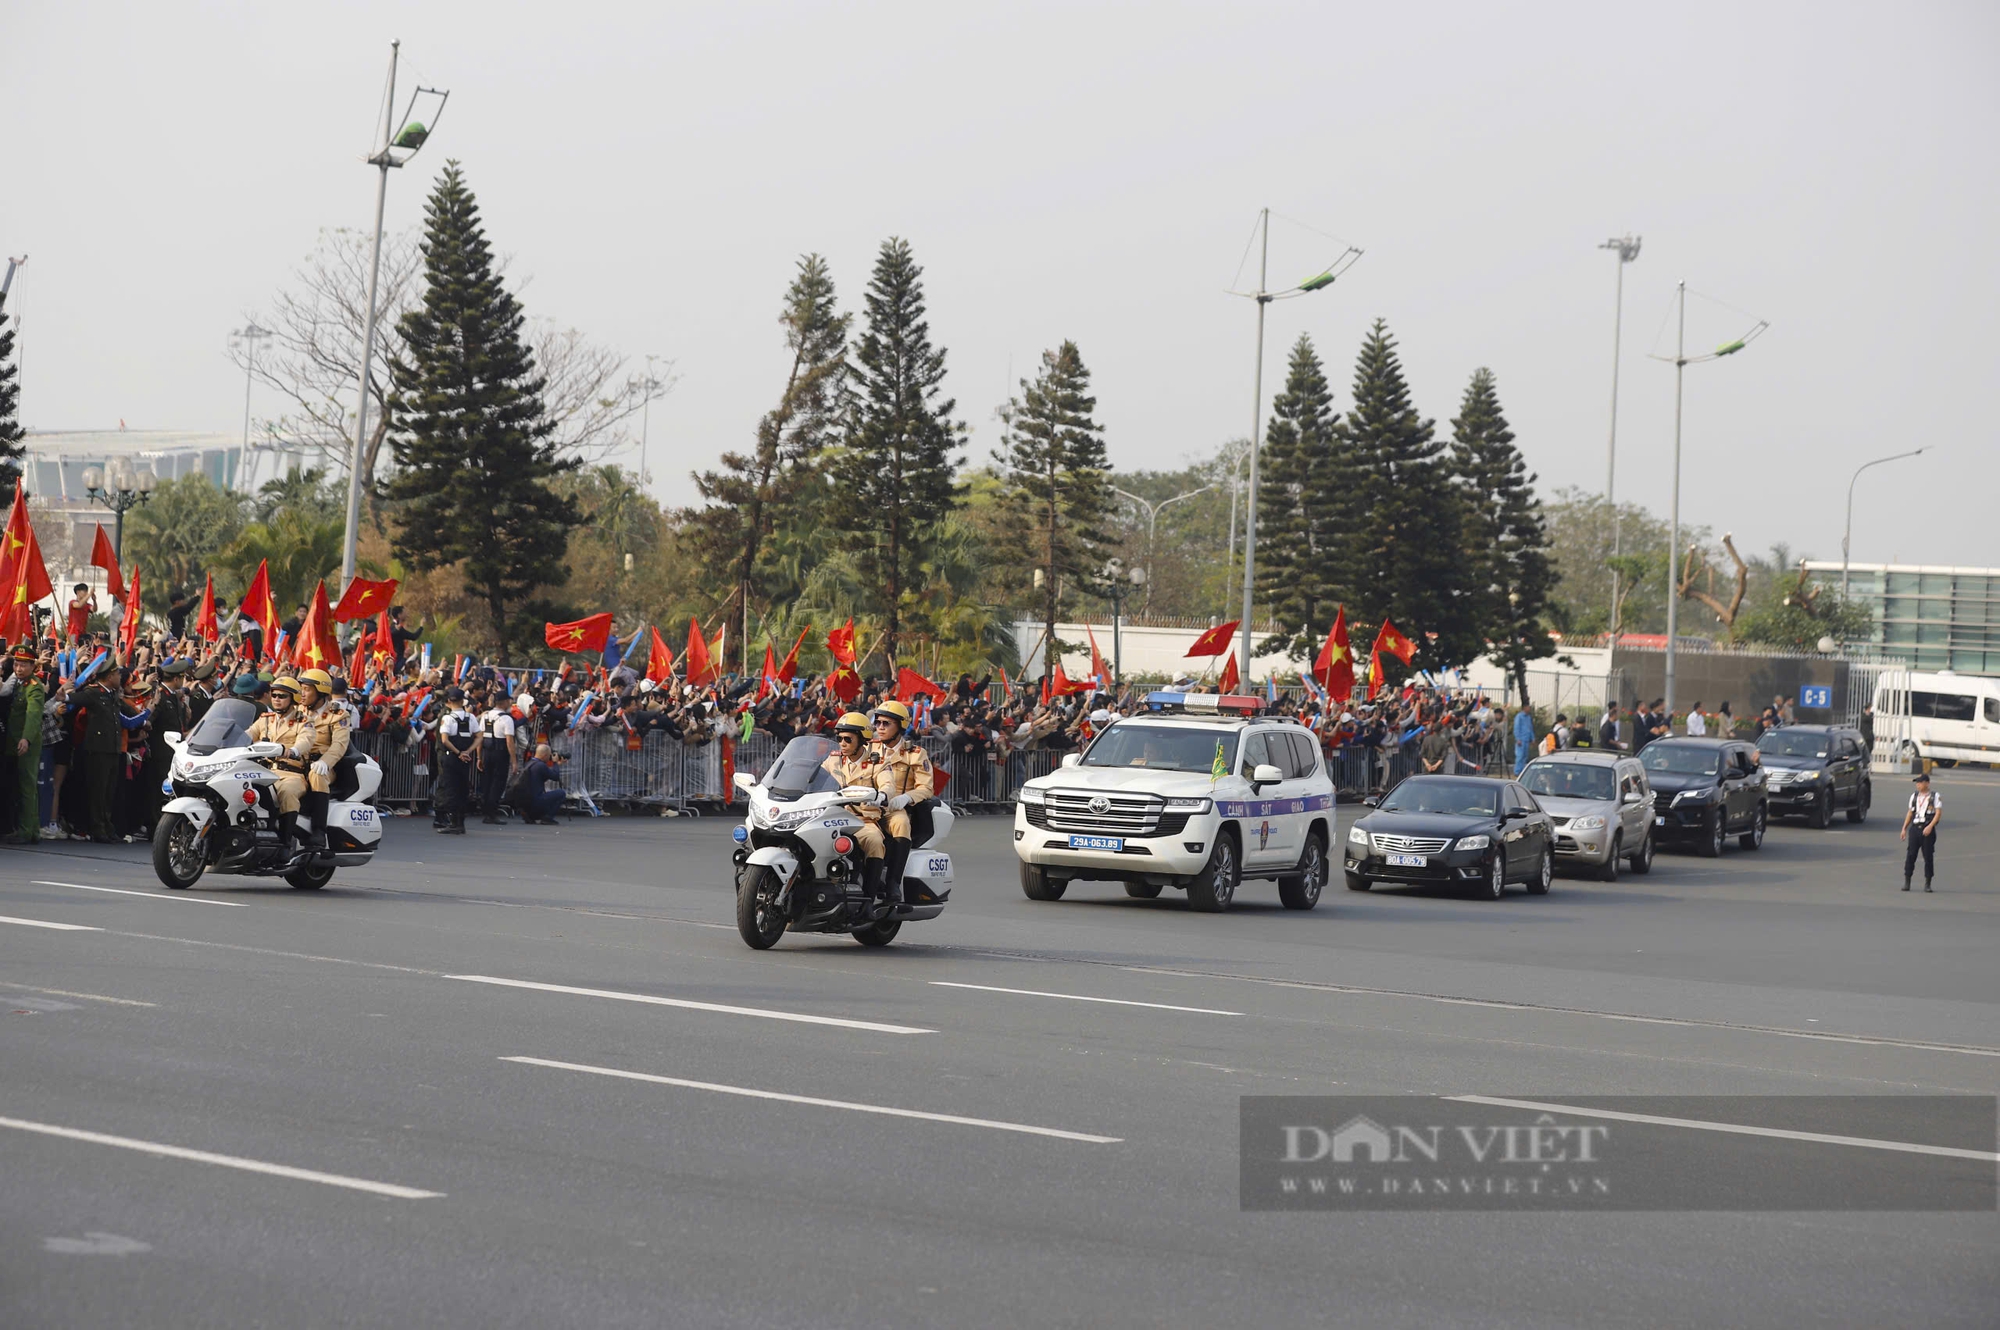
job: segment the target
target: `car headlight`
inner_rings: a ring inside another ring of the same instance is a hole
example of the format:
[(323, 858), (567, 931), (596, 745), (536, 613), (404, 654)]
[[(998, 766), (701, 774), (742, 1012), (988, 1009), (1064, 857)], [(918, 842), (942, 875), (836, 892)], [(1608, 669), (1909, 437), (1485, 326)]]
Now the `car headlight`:
[(1602, 816), (1593, 815), (1575, 819), (1570, 824), (1571, 829), (1583, 831), (1601, 829), (1606, 825), (1606, 819)]
[(1348, 836), (1348, 842), (1365, 846), (1369, 844), (1369, 834), (1358, 824), (1351, 827)]
[(1488, 848), (1492, 842), (1486, 833), (1460, 838), (1453, 847), (1457, 850), (1476, 850)]
[(1018, 800), (1023, 803), (1034, 804), (1043, 804), (1045, 800), (1045, 792), (1041, 789), (1030, 786), (1023, 786), (1018, 792)]
[(1186, 798), (1168, 798), (1165, 802), (1165, 811), (1186, 812), (1194, 814), (1205, 814), (1211, 811), (1213, 806), (1212, 798), (1204, 797), (1190, 797)]

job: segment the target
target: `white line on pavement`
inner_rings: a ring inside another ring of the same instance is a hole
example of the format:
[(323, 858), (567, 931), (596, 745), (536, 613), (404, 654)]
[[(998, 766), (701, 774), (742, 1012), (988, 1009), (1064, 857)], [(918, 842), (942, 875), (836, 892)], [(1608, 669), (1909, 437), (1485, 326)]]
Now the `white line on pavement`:
[(1002, 987), (946, 981), (929, 981), (931, 985), (989, 992), (1070, 1000), (1223, 1016), (1243, 1016), (1241, 1012), (1112, 998)]
[(63, 997), (70, 997), (111, 1004), (150, 1008), (159, 1005), (153, 1003), (94, 994), (26, 985), (0, 979), (0, 989), (31, 992)]
[(403, 1199), (439, 1198), (445, 1194), (284, 1165), (43, 1123), (0, 1117), (0, 1126), (45, 1135), (117, 1147), (155, 1155), (328, 1185)]
[(705, 1002), (620, 991), (568, 986), (477, 975), (441, 975), (448, 979), (564, 994), (586, 996), (718, 1013), (894, 1034), (925, 1034), (938, 1032), (932, 1029), (784, 1011)]
[(0, 916), (0, 923), (43, 928), (64, 931), (105, 931), (97, 927), (83, 925), (5, 916)]
[(2000, 1161), (2000, 1152), (1987, 1151), (1858, 1137), (1642, 1114), (1596, 1108), (1477, 1095), (1443, 1096), (1454, 1101), (1524, 1109), (1654, 1125), (1678, 1127), (1716, 1132), (1984, 1161)]
[(161, 892), (129, 890), (82, 884), (41, 880), (34, 880), (32, 884), (61, 887), (135, 896), (150, 900), (208, 904), (227, 906), (235, 908), (248, 908), (248, 903), (218, 900), (212, 898), (191, 896), (181, 893), (166, 894)]
[(500, 1059), (504, 1061), (753, 1098), (1021, 1133), (1089, 1143), (1117, 1143), (1123, 1139), (1017, 1123), (919, 1111), (806, 1096), (655, 1075), (625, 1070), (520, 1056), (507, 1056)]

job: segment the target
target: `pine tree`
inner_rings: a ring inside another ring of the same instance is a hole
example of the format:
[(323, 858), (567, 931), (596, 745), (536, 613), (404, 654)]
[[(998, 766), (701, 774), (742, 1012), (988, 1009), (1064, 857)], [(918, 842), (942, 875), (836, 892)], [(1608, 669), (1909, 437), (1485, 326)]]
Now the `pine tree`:
[(23, 438), (24, 432), (17, 418), (19, 392), (18, 367), (14, 361), (15, 332), (7, 324), (4, 293), (0, 293), (0, 493), (10, 497), (16, 480), (21, 476), (26, 447)]
[(492, 646), (508, 647), (511, 612), (538, 586), (563, 584), (568, 532), (581, 522), (574, 500), (554, 493), (546, 482), (577, 464), (558, 458), (542, 401), (543, 379), (521, 337), (522, 306), (501, 284), (474, 197), (455, 161), (449, 162), (426, 206), (423, 302), (400, 320), (405, 352), (392, 366), (395, 473), (386, 488), (399, 522), (392, 543), (397, 555), (419, 571), (460, 564), (466, 590), (486, 603)]
[(1354, 375), (1354, 404), (1340, 427), (1345, 444), (1352, 452), (1353, 522), (1333, 560), (1335, 593), (1347, 603), (1352, 621), (1372, 625), (1388, 617), (1418, 645), (1417, 669), (1456, 668), (1475, 658), (1484, 647), (1468, 597), (1459, 543), (1458, 496), (1432, 422), (1416, 413), (1387, 324), (1378, 318), (1364, 342)]
[(1525, 698), (1527, 661), (1553, 654), (1545, 617), (1556, 578), (1548, 537), (1533, 487), (1536, 477), (1529, 472), (1501, 409), (1492, 372), (1484, 367), (1474, 372), (1452, 424), (1454, 432), (1450, 460), (1461, 494), (1461, 553), (1478, 627), (1514, 680), (1519, 694)]
[(1296, 658), (1315, 652), (1332, 617), (1330, 556), (1347, 524), (1344, 458), (1330, 389), (1311, 337), (1302, 334), (1291, 353), (1285, 388), (1275, 399), (1260, 460), (1256, 581), (1258, 594), (1279, 625), (1279, 635), (1264, 650), (1286, 650)]
[[(738, 618), (753, 600), (798, 593), (798, 586), (769, 564), (769, 541), (776, 531), (798, 525), (804, 513), (820, 495), (818, 463), (840, 424), (849, 315), (838, 313), (834, 283), (823, 257), (809, 253), (798, 260), (797, 271), (786, 292), (779, 318), (792, 359), (780, 400), (757, 424), (754, 454), (724, 453), (719, 469), (696, 473), (694, 481), (707, 506), (681, 512), (692, 550), (716, 577), (713, 584), (730, 586)], [(751, 641), (747, 629), (741, 636), (746, 651)]]
[(1108, 459), (1100, 428), (1093, 418), (1097, 400), (1089, 394), (1090, 375), (1074, 342), (1065, 341), (1059, 348), (1044, 352), (1036, 380), (1022, 380), (1023, 393), (1007, 409), (1008, 430), (1003, 446), (992, 455), (1002, 471), (1010, 523), (1021, 536), (1023, 557), (1032, 558), (1045, 572), (1042, 593), (1046, 638), (1045, 664), (1051, 666), (1060, 657), (1056, 631), (1060, 600), (1096, 582), (1104, 565), (1109, 537), (1103, 528), (1112, 503)]
[(835, 513), (863, 575), (881, 588), (886, 648), (893, 659), (898, 643), (903, 595), (920, 578), (918, 566), (929, 534), (957, 507), (953, 453), (964, 427), (949, 418), (956, 402), (940, 398), (946, 352), (931, 345), (919, 268), (906, 241), (893, 237), (882, 244), (865, 299), (867, 328), (855, 347), (850, 369), (854, 403), (845, 446), (832, 471), (841, 497)]

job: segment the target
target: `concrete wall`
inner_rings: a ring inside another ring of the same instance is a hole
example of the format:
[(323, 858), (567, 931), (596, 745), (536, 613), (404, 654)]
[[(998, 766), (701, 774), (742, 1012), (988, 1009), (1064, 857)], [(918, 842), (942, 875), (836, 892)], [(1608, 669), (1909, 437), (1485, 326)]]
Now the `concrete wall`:
[[(1125, 623), (1118, 632), (1122, 653), (1121, 669), (1124, 677), (1153, 676), (1170, 679), (1184, 672), (1198, 679), (1206, 672), (1211, 682), (1220, 676), (1223, 658), (1188, 658), (1184, 655), (1202, 633), (1201, 627), (1173, 628), (1137, 627)], [(1057, 624), (1057, 636), (1065, 645), (1083, 644), (1080, 650), (1070, 649), (1060, 657), (1065, 674), (1073, 679), (1090, 675), (1090, 655), (1084, 622)], [(1018, 651), (1022, 653), (1024, 678), (1037, 679), (1044, 673), (1042, 641), (1043, 623), (1018, 621), (1014, 625)], [(1281, 684), (1292, 680), (1297, 664), (1279, 656), (1258, 658), (1253, 655), (1250, 678), (1258, 683), (1275, 670)], [(1109, 621), (1087, 624), (1108, 664), (1114, 660), (1114, 628)], [(1253, 650), (1261, 647), (1271, 634), (1253, 634)]]

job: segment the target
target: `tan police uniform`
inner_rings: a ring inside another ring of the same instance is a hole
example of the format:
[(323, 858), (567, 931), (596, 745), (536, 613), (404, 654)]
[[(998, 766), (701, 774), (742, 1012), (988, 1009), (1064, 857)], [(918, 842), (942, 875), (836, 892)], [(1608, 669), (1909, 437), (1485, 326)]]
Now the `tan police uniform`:
[[(823, 768), (844, 788), (857, 785), (874, 787), (874, 773), (879, 764), (876, 747), (868, 744), (854, 759), (844, 759), (837, 750), (824, 761)], [(879, 823), (884, 810), (878, 806), (868, 805), (854, 809), (863, 822), (852, 834), (867, 859), (882, 860), (886, 854), (886, 839)]]
[(280, 813), (295, 814), (299, 812), (301, 797), (309, 789), (305, 773), (318, 737), (315, 722), (295, 703), (283, 713), (272, 711), (259, 715), (248, 730), (252, 742), (274, 742), (284, 746), (285, 752), (267, 762), (280, 772), (274, 791)]
[(351, 741), (347, 707), (336, 699), (328, 696), (308, 716), (315, 729), (314, 751), (310, 759), (325, 764), (330, 774), (324, 778), (312, 773), (308, 776), (310, 787), (321, 794), (331, 790), (331, 770), (348, 752)]
[[(934, 797), (934, 773), (931, 759), (921, 746), (904, 736), (892, 745), (876, 746), (877, 761), (871, 783), (886, 796), (909, 795), (908, 803), (914, 803)], [(884, 811), (887, 835), (893, 839), (908, 839), (912, 832), (907, 807)]]

